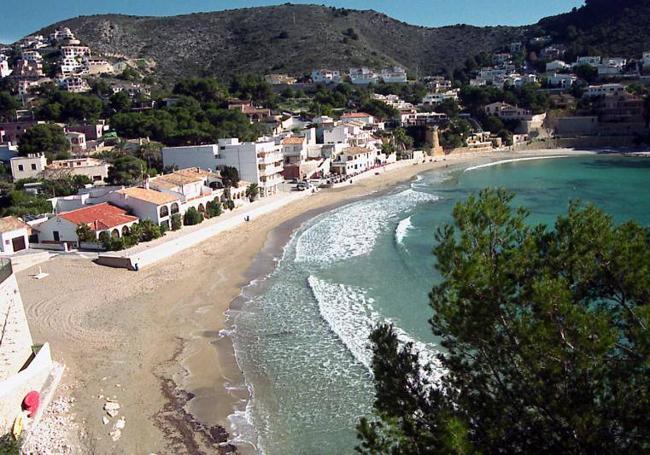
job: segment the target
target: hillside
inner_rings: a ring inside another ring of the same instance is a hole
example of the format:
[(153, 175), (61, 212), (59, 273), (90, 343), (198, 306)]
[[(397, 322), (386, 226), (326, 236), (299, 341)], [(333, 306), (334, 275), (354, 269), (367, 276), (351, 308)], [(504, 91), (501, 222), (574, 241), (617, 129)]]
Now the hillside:
[(650, 0), (587, 0), (585, 6), (568, 13), (543, 19), (538, 23), (539, 27), (559, 41), (568, 44), (574, 53), (591, 54), (601, 54), (607, 56), (640, 56), (642, 52), (650, 50)]
[(84, 43), (105, 54), (121, 54), (130, 57), (151, 57), (156, 61), (158, 73), (168, 79), (190, 75), (208, 75), (225, 76), (243, 72), (267, 73), (273, 71), (303, 74), (316, 67), (346, 68), (357, 65), (379, 66), (386, 64), (398, 64), (421, 74), (453, 69), (464, 62), (467, 57), (496, 48), (522, 35), (524, 29), (509, 27), (482, 28), (462, 25), (438, 28), (428, 28), (409, 25), (373, 11), (346, 10), (307, 5), (284, 5), (167, 17), (142, 17), (118, 15), (83, 16), (54, 24), (40, 31), (45, 34), (60, 26), (69, 26)]

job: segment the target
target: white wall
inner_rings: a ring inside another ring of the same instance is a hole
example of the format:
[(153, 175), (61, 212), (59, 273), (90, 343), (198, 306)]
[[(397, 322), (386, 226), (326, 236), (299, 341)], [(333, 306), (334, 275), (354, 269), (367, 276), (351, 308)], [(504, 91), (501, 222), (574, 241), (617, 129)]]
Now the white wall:
[(155, 204), (135, 198), (129, 197), (121, 193), (115, 192), (108, 195), (108, 201), (113, 204), (126, 210), (130, 210), (134, 215), (140, 219), (149, 219), (159, 225), (162, 221), (169, 220), (171, 215), (171, 203), (167, 204), (169, 215), (165, 217), (160, 217), (159, 211), (159, 207)]
[(29, 234), (26, 228), (20, 229), (2, 233), (0, 233), (0, 251), (7, 254), (13, 254), (14, 252), (12, 240), (17, 237), (23, 237), (24, 239), (26, 248), (29, 247), (28, 238)]
[(180, 169), (184, 169), (194, 167), (198, 167), (207, 170), (215, 170), (217, 165), (216, 158), (219, 152), (218, 146), (214, 144), (210, 145), (195, 146), (181, 147), (164, 147), (162, 150), (163, 166), (176, 166)]
[(55, 231), (59, 232), (59, 242), (77, 242), (78, 238), (76, 232), (77, 226), (73, 223), (65, 219), (58, 216), (54, 216), (47, 221), (37, 226), (39, 243), (48, 242), (55, 242), (54, 235)]

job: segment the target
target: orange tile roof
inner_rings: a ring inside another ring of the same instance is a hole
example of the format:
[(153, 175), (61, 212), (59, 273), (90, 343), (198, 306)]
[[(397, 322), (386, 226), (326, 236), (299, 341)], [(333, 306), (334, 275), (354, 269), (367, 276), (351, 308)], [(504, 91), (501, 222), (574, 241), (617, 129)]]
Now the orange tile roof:
[(94, 231), (101, 231), (132, 222), (138, 221), (138, 218), (127, 214), (126, 210), (120, 208), (107, 203), (102, 203), (67, 212), (62, 213), (57, 216), (67, 220), (77, 225), (82, 224), (86, 224)]
[(31, 231), (31, 227), (18, 218), (11, 216), (0, 218), (0, 232), (4, 233), (16, 230), (25, 228)]
[(126, 188), (117, 192), (126, 196), (132, 198), (158, 205), (163, 205), (169, 203), (178, 201), (179, 197), (166, 193), (154, 190), (137, 187), (133, 187), (129, 188)]
[(343, 118), (362, 118), (371, 117), (371, 115), (363, 112), (354, 112), (350, 113), (345, 113), (340, 117)]
[(301, 145), (304, 143), (305, 139), (304, 137), (298, 136), (293, 136), (285, 138), (282, 142), (282, 145)]

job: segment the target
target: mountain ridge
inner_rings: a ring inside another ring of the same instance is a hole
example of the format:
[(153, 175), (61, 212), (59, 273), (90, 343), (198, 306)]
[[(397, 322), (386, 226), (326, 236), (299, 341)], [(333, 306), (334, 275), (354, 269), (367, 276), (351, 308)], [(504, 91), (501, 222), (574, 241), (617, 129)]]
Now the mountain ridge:
[(414, 72), (434, 72), (453, 69), (463, 63), (467, 56), (491, 50), (502, 43), (521, 34), (520, 27), (478, 27), (461, 25), (432, 28), (410, 25), (373, 10), (349, 10), (310, 5), (278, 5), (164, 17), (121, 15), (116, 14), (83, 16), (62, 21), (41, 29), (38, 33), (46, 34), (58, 27), (67, 26), (86, 44), (103, 54), (122, 54), (133, 58), (149, 57), (155, 60), (161, 74), (168, 79), (187, 75), (226, 76), (243, 72), (285, 72), (303, 74), (317, 67), (347, 68), (351, 66), (399, 64)]
[(511, 41), (525, 41), (532, 36), (550, 34), (555, 40), (569, 45), (573, 54), (597, 52), (628, 56), (650, 50), (650, 0), (587, 0), (585, 5), (563, 14), (547, 17), (532, 25), (480, 27), (462, 24), (437, 27), (411, 25), (373, 10), (355, 10), (314, 5), (290, 4), (185, 14), (177, 16), (141, 16), (114, 14), (82, 16), (58, 22), (42, 29), (38, 33), (48, 33), (58, 27), (67, 26), (94, 50), (106, 55), (120, 55), (132, 58), (150, 58), (156, 62), (158, 74), (164, 79), (172, 80), (189, 76), (206, 76), (227, 77), (240, 73), (259, 73), (282, 72), (301, 75), (319, 67), (345, 69), (355, 66), (382, 66), (395, 64), (405, 67), (414, 75), (445, 73), (450, 74), (472, 56), (501, 49)]

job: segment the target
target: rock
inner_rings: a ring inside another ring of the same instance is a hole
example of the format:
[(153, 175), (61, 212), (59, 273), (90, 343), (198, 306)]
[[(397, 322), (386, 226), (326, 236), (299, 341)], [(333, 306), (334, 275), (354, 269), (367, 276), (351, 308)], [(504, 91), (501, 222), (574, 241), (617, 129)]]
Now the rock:
[(117, 429), (114, 430), (109, 433), (109, 434), (114, 442), (118, 441), (120, 439), (121, 435), (121, 430)]
[(120, 407), (119, 403), (110, 401), (107, 401), (104, 405), (103, 409), (105, 410), (110, 417), (114, 417), (118, 415)]
[(124, 429), (125, 425), (125, 419), (126, 418), (122, 417), (120, 419), (119, 418), (115, 424), (114, 428), (119, 430)]
[(105, 416), (103, 416), (102, 419), (103, 424), (105, 425), (109, 423), (109, 419)]

